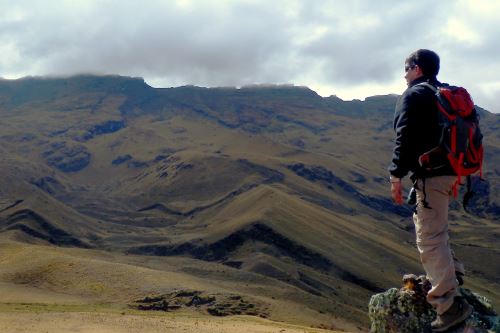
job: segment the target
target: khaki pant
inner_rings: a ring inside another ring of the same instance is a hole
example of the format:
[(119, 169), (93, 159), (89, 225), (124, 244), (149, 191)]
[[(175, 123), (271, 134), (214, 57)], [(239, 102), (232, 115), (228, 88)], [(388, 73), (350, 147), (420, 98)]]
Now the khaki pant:
[(463, 265), (455, 258), (453, 251), (449, 248), (448, 219), (448, 209), (450, 196), (453, 184), (456, 180), (456, 176), (439, 176), (425, 179), (425, 191), (426, 195), (425, 200), (430, 208), (426, 208), (423, 203), (424, 197), (424, 184), (422, 180), (418, 180), (416, 185), (417, 203), (417, 207), (416, 212), (413, 217), (416, 231), (416, 242), (422, 264), (432, 285), (432, 289), (428, 293), (427, 300), (436, 310), (438, 314), (444, 313), (453, 303), (454, 297), (458, 295), (458, 283), (456, 277), (455, 270), (464, 273)]

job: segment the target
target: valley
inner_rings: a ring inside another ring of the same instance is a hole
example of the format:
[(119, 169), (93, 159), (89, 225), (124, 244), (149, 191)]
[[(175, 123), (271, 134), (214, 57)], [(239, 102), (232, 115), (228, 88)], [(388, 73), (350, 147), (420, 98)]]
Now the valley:
[[(411, 206), (395, 206), (390, 200), (386, 169), (392, 152), (392, 114), (397, 95), (375, 96), (362, 101), (343, 101), (334, 96), (323, 98), (305, 87), (284, 86), (231, 88), (203, 88), (191, 86), (163, 89), (151, 88), (141, 78), (85, 76), (67, 78), (0, 80), (0, 295), (0, 324), (15, 320), (12, 315), (17, 307), (28, 303), (28, 310), (22, 312), (28, 321), (35, 321), (40, 311), (56, 318), (65, 312), (68, 318), (91, 308), (93, 322), (101, 322), (101, 312), (112, 311), (105, 324), (110, 327), (123, 310), (131, 322), (143, 312), (129, 308), (135, 300), (182, 291), (238, 302), (242, 299), (256, 309), (233, 319), (246, 322), (259, 332), (262, 321), (272, 326), (270, 321), (317, 328), (354, 332), (368, 330), (367, 306), (370, 295), (400, 284), (403, 273), (422, 273), (414, 239)], [(486, 150), (485, 181), (479, 183), (468, 213), (455, 201), (450, 216), (452, 247), (466, 265), (468, 286), (500, 305), (499, 278), (500, 198), (499, 193), (500, 117), (480, 108)], [(211, 331), (209, 309), (195, 306), (179, 310), (199, 318), (206, 332)], [(148, 313), (161, 321), (178, 312)], [(183, 319), (179, 319), (178, 325), (190, 325)]]

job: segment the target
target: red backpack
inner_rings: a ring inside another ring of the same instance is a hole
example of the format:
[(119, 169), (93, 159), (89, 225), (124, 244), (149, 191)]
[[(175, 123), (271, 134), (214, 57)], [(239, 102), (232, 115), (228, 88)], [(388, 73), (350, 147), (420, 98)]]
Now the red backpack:
[(482, 167), (484, 151), (483, 152), (482, 135), (479, 126), (479, 117), (473, 103), (472, 99), (467, 90), (461, 87), (451, 86), (446, 84), (436, 87), (426, 82), (420, 84), (433, 90), (436, 94), (439, 113), (439, 121), (442, 132), (439, 146), (420, 156), (419, 162), (422, 167), (430, 171), (445, 166), (445, 162), (449, 163), (457, 175), (457, 181), (454, 187), (454, 195), (456, 198), (458, 191), (456, 186), (461, 185), (461, 176), (467, 176), (468, 190), (464, 199), (464, 207), (472, 194), (470, 190), (470, 176), (477, 173), (482, 177)]

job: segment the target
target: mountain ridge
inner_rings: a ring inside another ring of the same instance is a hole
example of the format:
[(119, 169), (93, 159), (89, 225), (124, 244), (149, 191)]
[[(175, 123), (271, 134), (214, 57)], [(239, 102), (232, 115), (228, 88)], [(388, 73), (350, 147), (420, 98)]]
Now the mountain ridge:
[[(276, 283), (282, 292), (266, 295), (264, 286), (257, 286), (259, 297), (270, 304), (291, 299), (316, 314), (309, 320), (325, 322), (327, 316), (337, 316), (348, 322), (367, 324), (366, 308), (371, 293), (398, 284), (401, 274), (421, 270), (415, 247), (410, 206), (394, 206), (389, 197), (386, 169), (392, 149), (392, 115), (397, 95), (372, 96), (362, 101), (343, 101), (336, 97), (321, 97), (308, 88), (284, 86), (273, 87), (209, 88), (191, 87), (151, 88), (141, 78), (80, 76), (73, 78), (0, 82), (0, 168), (0, 242), (52, 247), (59, 249), (78, 248), (82, 251), (101, 251), (135, 266), (139, 258), (155, 262), (154, 269), (161, 269), (161, 260), (175, 260), (189, 268), (184, 274), (204, 275), (190, 266), (193, 262), (216, 268), (206, 274), (210, 282), (202, 288), (219, 288), (233, 294), (238, 289), (228, 281), (252, 279), (256, 276)], [(450, 214), (454, 250), (469, 266), (469, 283), (497, 303), (500, 270), (489, 262), (497, 262), (500, 254), (494, 244), (500, 235), (499, 133), (500, 117), (481, 109), (486, 151), (485, 181), (478, 184), (478, 194), (471, 202), (472, 215), (454, 203)], [(270, 314), (271, 318), (284, 319), (276, 308)], [(176, 286), (167, 283), (161, 290), (166, 293)], [(136, 291), (131, 289), (123, 297), (137, 297)], [(63, 284), (56, 282), (57, 290), (64, 291)]]

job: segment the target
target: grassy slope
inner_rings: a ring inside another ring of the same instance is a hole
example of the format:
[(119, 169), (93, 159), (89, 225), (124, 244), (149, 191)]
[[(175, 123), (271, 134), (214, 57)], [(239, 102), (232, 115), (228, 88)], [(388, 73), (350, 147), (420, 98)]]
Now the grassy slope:
[[(164, 257), (123, 256), (116, 252), (107, 253), (78, 250), (39, 248), (52, 253), (49, 257), (67, 262), (66, 254), (71, 251), (81, 267), (86, 273), (83, 285), (72, 285), (82, 271), (32, 257), (41, 262), (37, 270), (19, 269), (21, 276), (31, 282), (34, 276), (40, 285), (23, 284), (11, 279), (5, 282), (20, 288), (34, 288), (57, 294), (73, 290), (71, 298), (93, 300), (95, 295), (121, 302), (134, 296), (143, 276), (153, 276), (159, 288), (172, 288), (171, 280), (165, 278), (163, 270), (179, 274), (180, 286), (196, 286), (204, 290), (241, 290), (241, 281), (256, 280), (245, 293), (279, 304), (273, 307), (273, 318), (308, 323), (327, 322), (335, 316), (366, 325), (366, 304), (374, 289), (398, 285), (402, 272), (420, 272), (409, 214), (398, 215), (361, 204), (358, 196), (325, 179), (307, 179), (290, 170), (289, 165), (320, 166), (351, 185), (358, 193), (378, 199), (387, 198), (386, 167), (391, 148), (390, 119), (381, 119), (372, 113), (360, 118), (318, 109), (317, 105), (308, 109), (301, 98), (287, 110), (286, 101), (262, 104), (302, 122), (268, 120), (268, 114), (255, 107), (236, 112), (226, 105), (209, 108), (202, 99), (196, 99), (200, 113), (175, 106), (169, 112), (137, 117), (125, 117), (128, 126), (117, 132), (98, 136), (86, 141), (78, 141), (93, 125), (123, 118), (117, 107), (124, 101), (123, 95), (84, 95), (62, 98), (51, 104), (29, 104), (1, 114), (2, 156), (1, 198), (6, 207), (22, 198), (22, 203), (0, 213), (5, 229), (13, 223), (12, 214), (27, 209), (44, 218), (52, 227), (45, 226), (32, 215), (18, 219), (16, 223), (30, 226), (48, 237), (31, 237), (19, 230), (3, 232), (11, 239), (48, 245), (56, 227), (91, 246), (114, 251), (126, 251), (145, 247), (206, 260)], [(498, 222), (473, 217), (456, 210), (452, 224), (452, 242), (458, 254), (463, 258), (472, 276), (467, 283), (475, 290), (490, 298), (498, 305), (498, 266), (490, 264), (498, 260)], [(59, 142), (84, 146), (92, 156), (89, 166), (76, 173), (64, 173), (46, 165), (43, 153)], [(493, 200), (498, 187), (494, 170), (488, 170)], [(43, 189), (35, 187), (32, 182), (48, 176), (54, 181)], [(134, 164), (112, 165), (113, 160), (128, 154)], [(256, 134), (252, 123), (271, 126), (269, 131)], [(90, 255), (107, 256), (107, 261), (88, 261), (84, 258)], [(110, 282), (109, 296), (97, 287)], [(489, 140), (490, 150), (494, 152), (496, 141)], [(220, 263), (240, 265), (238, 270)], [(392, 117), (382, 106), (383, 117)], [(123, 278), (125, 288), (116, 289)], [(247, 125), (234, 128), (240, 121)], [(26, 256), (12, 260), (22, 262)], [(393, 103), (378, 99), (377, 103)], [(125, 297), (118, 300), (110, 295)]]
[(98, 309), (99, 312), (81, 312), (77, 310), (62, 312), (48, 312), (46, 307), (34, 307), (34, 311), (0, 312), (0, 330), (5, 331), (21, 331), (27, 329), (37, 329), (43, 332), (64, 333), (71, 331), (98, 333), (139, 333), (146, 332), (153, 333), (168, 332), (175, 333), (180, 331), (190, 333), (200, 332), (205, 333), (233, 332), (276, 333), (282, 332), (299, 333), (306, 332), (310, 333), (333, 332), (329, 330), (274, 322), (260, 318), (239, 316), (230, 318), (216, 318), (190, 313), (163, 314), (146, 316), (142, 314), (125, 311), (119, 312), (111, 312), (107, 309)]
[[(23, 244), (6, 240), (8, 233), (3, 235), (1, 243), (0, 290), (4, 296), (0, 308), (4, 311), (12, 311), (20, 308), (24, 312), (38, 311), (67, 312), (95, 311), (99, 312), (116, 311), (127, 311), (127, 304), (146, 295), (166, 293), (175, 290), (201, 290), (217, 294), (229, 293), (245, 296), (249, 299), (270, 308), (273, 314), (271, 319), (308, 325), (324, 325), (330, 327), (333, 323), (331, 317), (303, 307), (299, 302), (295, 303), (294, 297), (307, 299), (308, 295), (284, 284), (257, 274), (247, 273), (227, 267), (221, 269), (220, 265), (184, 258), (146, 258), (92, 250), (73, 249)], [(354, 329), (351, 325), (339, 319), (334, 322), (339, 327)]]

